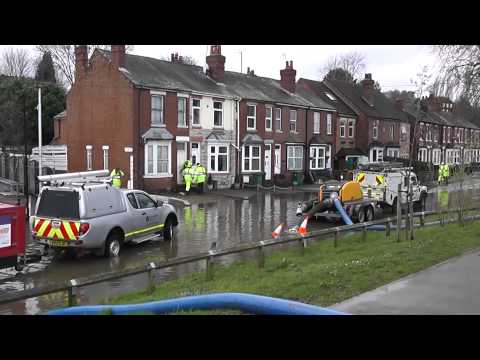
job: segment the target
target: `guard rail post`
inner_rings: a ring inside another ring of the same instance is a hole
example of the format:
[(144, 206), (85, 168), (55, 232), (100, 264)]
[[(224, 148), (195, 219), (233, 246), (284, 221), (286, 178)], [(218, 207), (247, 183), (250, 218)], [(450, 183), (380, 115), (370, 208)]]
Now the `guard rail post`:
[(423, 210), (420, 216), (420, 225), (423, 227), (425, 224), (425, 217), (424, 212)]
[(389, 221), (387, 221), (386, 224), (385, 228), (386, 230), (386, 236), (387, 238), (390, 237), (391, 226), (391, 222)]
[(364, 224), (363, 226), (362, 231), (362, 241), (365, 242), (366, 242), (367, 238), (367, 228)]
[(396, 226), (397, 234), (397, 242), (400, 242), (401, 234), (402, 219), (401, 216), (401, 184), (398, 184), (397, 193), (397, 222)]
[(261, 241), (261, 245), (257, 248), (257, 264), (259, 268), (264, 268), (265, 264), (265, 256), (263, 246), (263, 241)]
[(155, 263), (153, 262), (152, 262), (147, 266), (149, 266), (148, 275), (148, 285), (147, 292), (149, 295), (153, 294), (153, 293), (155, 289), (155, 279), (153, 271), (156, 267)]
[(71, 281), (70, 279), (70, 285), (67, 291), (68, 293), (68, 305), (69, 307), (76, 306), (77, 304), (77, 293), (76, 295), (77, 287), (76, 288), (77, 283), (76, 280), (72, 279)]
[(299, 238), (300, 248), (300, 255), (303, 256), (304, 256), (305, 252), (305, 246), (306, 248), (305, 243), (303, 237), (301, 237)]
[(212, 256), (208, 256), (206, 259), (206, 280), (208, 281), (213, 279), (213, 265), (212, 260), (213, 260)]
[(334, 247), (336, 248), (338, 245), (338, 235), (339, 231), (337, 229), (334, 233)]

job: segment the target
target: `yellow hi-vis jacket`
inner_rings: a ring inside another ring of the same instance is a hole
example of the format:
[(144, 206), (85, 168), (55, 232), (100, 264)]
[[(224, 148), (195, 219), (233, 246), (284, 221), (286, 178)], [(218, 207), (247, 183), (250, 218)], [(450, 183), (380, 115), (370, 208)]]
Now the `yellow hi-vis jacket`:
[(121, 186), (121, 177), (125, 175), (122, 170), (119, 170), (117, 173), (114, 168), (111, 173), (110, 175), (112, 178), (112, 185), (117, 188), (120, 188)]

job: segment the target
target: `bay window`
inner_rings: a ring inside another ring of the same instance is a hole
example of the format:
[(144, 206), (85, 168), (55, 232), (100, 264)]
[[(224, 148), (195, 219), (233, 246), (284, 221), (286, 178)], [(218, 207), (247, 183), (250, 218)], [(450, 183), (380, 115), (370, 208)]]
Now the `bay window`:
[(222, 144), (218, 145), (208, 145), (208, 160), (209, 158), (208, 167), (208, 171), (211, 173), (228, 173), (229, 169), (228, 165), (229, 153), (229, 148), (228, 144)]
[(242, 149), (243, 161), (243, 171), (246, 172), (261, 171), (260, 162), (260, 153), (261, 155), (260, 145), (244, 145)]
[(421, 148), (423, 149), (419, 149), (418, 156), (418, 160), (422, 162), (427, 162), (428, 160), (428, 153), (426, 148)]
[(325, 147), (321, 146), (311, 146), (310, 149), (310, 169), (314, 170), (318, 170), (325, 169), (326, 167), (326, 163), (325, 159), (326, 151)]
[(441, 150), (439, 149), (433, 149), (432, 154), (432, 161), (433, 165), (439, 165), (441, 161)]
[(302, 170), (303, 158), (303, 146), (288, 146), (287, 149), (287, 170)]
[(145, 177), (154, 177), (171, 176), (171, 141), (148, 141), (145, 146)]

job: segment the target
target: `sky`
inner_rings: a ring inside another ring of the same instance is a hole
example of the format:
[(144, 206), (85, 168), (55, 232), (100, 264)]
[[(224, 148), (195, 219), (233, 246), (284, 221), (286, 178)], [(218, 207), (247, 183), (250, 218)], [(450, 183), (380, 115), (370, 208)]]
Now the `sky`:
[[(254, 70), (256, 75), (278, 79), (280, 78), (280, 69), (284, 68), (286, 60), (293, 61), (293, 66), (297, 71), (297, 78), (319, 79), (319, 70), (331, 57), (352, 51), (356, 51), (365, 55), (366, 63), (365, 73), (372, 73), (372, 78), (380, 84), (382, 91), (397, 89), (402, 90), (415, 90), (415, 85), (411, 84), (426, 65), (429, 73), (435, 75), (439, 65), (439, 60), (433, 52), (431, 46), (423, 45), (307, 45), (222, 45), (222, 53), (226, 58), (226, 70), (241, 71), (241, 57), (242, 61), (243, 73), (249, 67)], [(199, 65), (204, 66), (209, 45), (134, 45), (133, 54), (156, 58), (165, 57), (170, 58), (170, 54), (176, 52), (180, 55), (193, 57)], [(5, 49), (11, 47), (20, 47), (28, 50), (35, 54), (34, 45), (0, 45), (0, 54)]]

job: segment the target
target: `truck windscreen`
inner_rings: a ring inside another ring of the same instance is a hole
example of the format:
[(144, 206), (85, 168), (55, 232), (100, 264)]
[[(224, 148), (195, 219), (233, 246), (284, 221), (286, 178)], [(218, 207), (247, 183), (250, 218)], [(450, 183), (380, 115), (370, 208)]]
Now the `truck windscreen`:
[(36, 215), (42, 217), (46, 217), (66, 219), (79, 219), (79, 206), (78, 193), (71, 191), (45, 190), (42, 193)]

